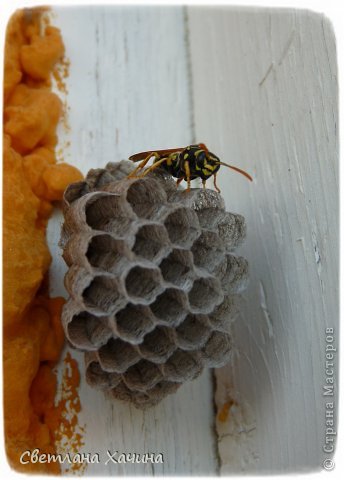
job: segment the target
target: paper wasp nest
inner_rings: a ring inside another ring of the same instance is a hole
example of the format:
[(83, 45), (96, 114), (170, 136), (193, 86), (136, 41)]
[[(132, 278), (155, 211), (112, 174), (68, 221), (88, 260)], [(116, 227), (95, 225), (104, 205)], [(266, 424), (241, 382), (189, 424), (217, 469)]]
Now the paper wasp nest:
[(91, 170), (84, 181), (69, 185), (64, 196), (65, 221), (62, 230), (61, 244), (64, 258), (69, 268), (65, 278), (65, 285), (70, 295), (63, 312), (63, 324), (67, 338), (74, 347), (85, 352), (87, 383), (105, 391), (114, 398), (133, 402), (137, 407), (144, 408), (155, 404), (174, 391), (184, 382), (196, 378), (204, 368), (222, 366), (228, 361), (231, 351), (230, 325), (236, 312), (235, 302), (237, 293), (245, 287), (248, 266), (246, 260), (231, 253), (242, 241), (245, 235), (245, 225), (243, 216), (225, 212), (222, 196), (211, 190), (193, 189), (187, 193), (177, 189), (174, 180), (160, 169), (142, 178), (127, 179), (127, 174), (135, 167), (131, 162), (108, 163), (105, 169)]

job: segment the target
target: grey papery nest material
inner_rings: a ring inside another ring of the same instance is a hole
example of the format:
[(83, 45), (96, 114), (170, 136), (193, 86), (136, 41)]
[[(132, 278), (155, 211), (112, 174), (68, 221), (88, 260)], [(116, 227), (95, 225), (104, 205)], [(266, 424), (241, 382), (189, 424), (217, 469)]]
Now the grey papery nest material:
[(63, 326), (69, 342), (77, 349), (85, 352), (87, 382), (92, 386), (105, 391), (114, 398), (129, 401), (139, 408), (144, 408), (158, 403), (167, 395), (176, 391), (184, 381), (195, 379), (205, 367), (220, 367), (230, 358), (232, 343), (230, 327), (236, 313), (236, 296), (246, 285), (248, 266), (246, 260), (231, 253), (245, 237), (245, 222), (242, 216), (226, 212), (221, 195), (211, 190), (193, 189), (189, 192), (177, 190), (174, 180), (160, 169), (142, 178), (126, 178), (133, 167), (132, 162), (108, 163), (105, 169), (91, 170), (84, 181), (72, 184), (65, 190), (64, 201), (65, 221), (62, 230), (61, 243), (64, 258), (69, 268), (65, 278), (65, 284), (70, 296), (63, 310)]

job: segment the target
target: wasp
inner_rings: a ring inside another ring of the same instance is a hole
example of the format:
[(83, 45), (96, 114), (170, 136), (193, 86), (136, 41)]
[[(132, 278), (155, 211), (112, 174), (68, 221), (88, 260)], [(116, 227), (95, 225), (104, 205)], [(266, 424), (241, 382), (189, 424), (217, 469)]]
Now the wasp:
[[(128, 160), (141, 163), (129, 174), (128, 178), (137, 177), (143, 177), (160, 166), (178, 180), (176, 181), (178, 186), (184, 179), (187, 183), (187, 191), (190, 190), (191, 181), (196, 178), (201, 178), (203, 187), (206, 188), (206, 181), (213, 175), (215, 190), (220, 193), (220, 190), (216, 183), (216, 179), (217, 173), (221, 165), (233, 169), (252, 181), (252, 177), (246, 172), (239, 168), (220, 161), (218, 157), (209, 151), (205, 144), (201, 143), (185, 147), (162, 150), (141, 152), (130, 156)], [(140, 174), (139, 173), (154, 156), (154, 163)]]

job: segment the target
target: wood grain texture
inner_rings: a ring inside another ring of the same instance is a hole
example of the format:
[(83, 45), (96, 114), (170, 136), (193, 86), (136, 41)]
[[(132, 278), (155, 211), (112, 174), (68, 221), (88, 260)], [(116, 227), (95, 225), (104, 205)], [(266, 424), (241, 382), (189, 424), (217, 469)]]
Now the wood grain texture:
[[(66, 133), (61, 127), (60, 144), (70, 141), (70, 147), (64, 150), (64, 158), (85, 173), (91, 168), (102, 167), (109, 161), (118, 161), (137, 151), (188, 144), (192, 133), (187, 53), (185, 42), (185, 21), (183, 8), (157, 7), (81, 7), (75, 8), (54, 8), (54, 24), (61, 28), (66, 47), (66, 54), (71, 59), (70, 76), (67, 82), (70, 131)], [(165, 400), (162, 404), (143, 413), (128, 405), (106, 400), (101, 392), (93, 390), (82, 381), (80, 392), (82, 407), (79, 423), (86, 424), (84, 452), (100, 452), (101, 462), (106, 461), (106, 451), (145, 453), (149, 452), (164, 453), (164, 464), (95, 464), (87, 466), (86, 475), (140, 475), (213, 474), (216, 470), (216, 447), (214, 439), (214, 424), (212, 390), (210, 372), (205, 372), (199, 379), (182, 387), (178, 393)], [(49, 224), (48, 239), (54, 260), (50, 271), (51, 294), (67, 296), (62, 282), (66, 270), (58, 244), (62, 216), (57, 210)], [(78, 358), (83, 373), (82, 356), (72, 351), (72, 355)]]
[(230, 407), (227, 421), (217, 421), (222, 475), (234, 472), (297, 472), (320, 469), (325, 456), (322, 449), (325, 439), (325, 402), (333, 399), (322, 396), (325, 377), (325, 327), (333, 327), (338, 334), (338, 195), (337, 81), (335, 38), (329, 21), (321, 15), (307, 11), (262, 9), (191, 8), (187, 9), (191, 51), (195, 131), (198, 139), (208, 144), (224, 161), (238, 165), (254, 175), (254, 183), (250, 184), (233, 172), (221, 170), (218, 181), (229, 209), (245, 215), (248, 227), (247, 241), (240, 251), (250, 263), (251, 279), (235, 328), (236, 354), (231, 365), (218, 371), (216, 401), (220, 410), (227, 401)]

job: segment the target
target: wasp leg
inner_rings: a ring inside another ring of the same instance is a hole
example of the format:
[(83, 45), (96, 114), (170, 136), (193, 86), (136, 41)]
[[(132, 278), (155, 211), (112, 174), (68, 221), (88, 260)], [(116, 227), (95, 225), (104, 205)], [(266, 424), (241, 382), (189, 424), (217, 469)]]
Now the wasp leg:
[(203, 189), (206, 189), (206, 180), (204, 179), (202, 179), (202, 183)]
[(217, 192), (220, 193), (221, 193), (221, 191), (218, 187), (216, 182), (216, 178), (217, 174), (215, 172), (214, 177), (214, 186)]
[(186, 191), (189, 192), (191, 187), (191, 177), (189, 161), (187, 159), (184, 164), (185, 174), (185, 175), (187, 182), (187, 187)]
[(181, 182), (186, 178), (184, 177), (180, 177), (182, 178), (177, 179), (176, 184), (177, 188), (179, 186)]
[(139, 170), (143, 169), (148, 162), (152, 157), (160, 158), (159, 154), (156, 152), (150, 152), (145, 159), (142, 160), (136, 168), (136, 169), (131, 172), (128, 176), (127, 178), (131, 178), (136, 177), (136, 174)]
[(158, 167), (164, 162), (167, 161), (167, 158), (162, 158), (156, 162), (144, 171), (140, 177), (144, 177), (145, 176), (149, 173), (154, 170)]

